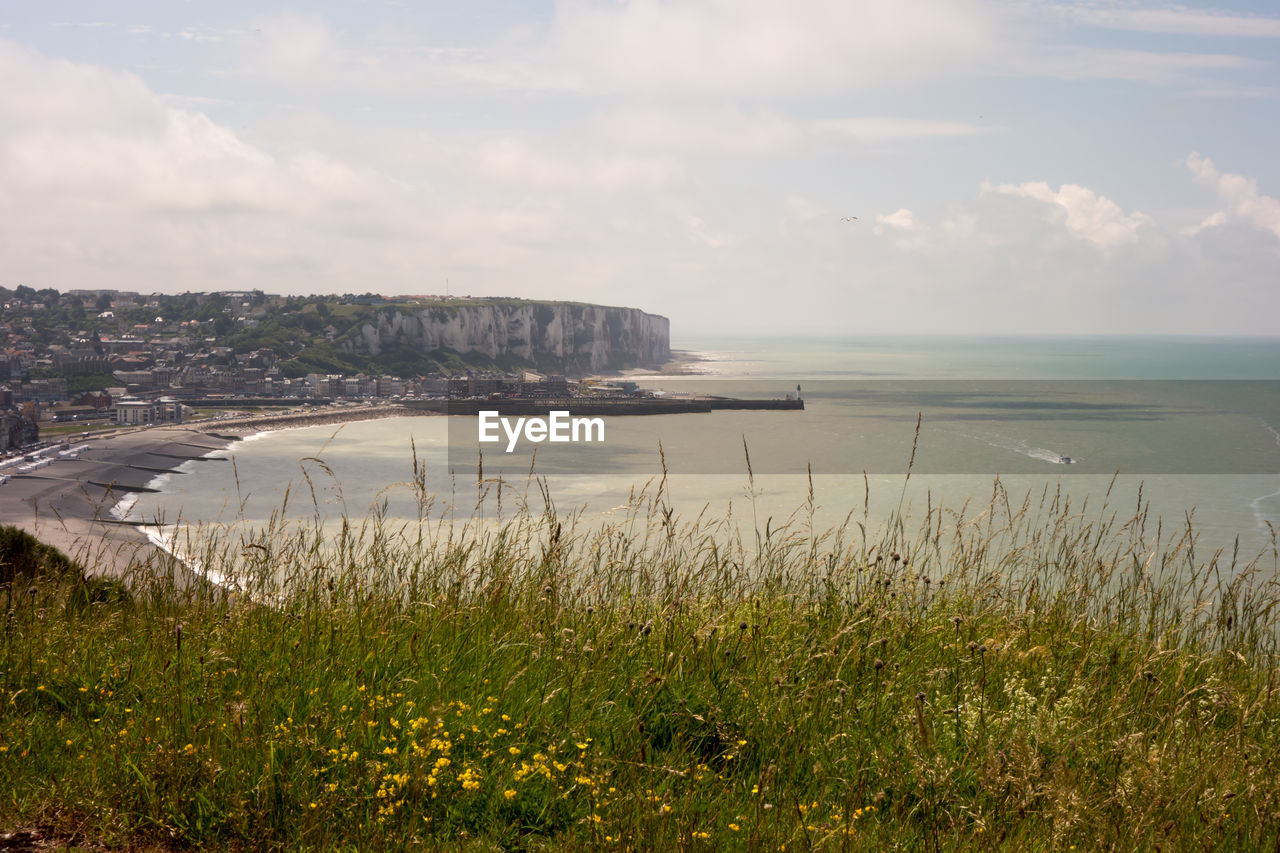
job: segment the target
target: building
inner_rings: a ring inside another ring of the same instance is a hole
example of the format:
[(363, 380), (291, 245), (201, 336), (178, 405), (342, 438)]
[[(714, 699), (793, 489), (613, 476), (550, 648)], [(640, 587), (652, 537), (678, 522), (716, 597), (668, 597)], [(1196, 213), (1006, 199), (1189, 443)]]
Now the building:
[(166, 397), (155, 400), (142, 400), (127, 397), (114, 402), (115, 422), (120, 425), (140, 426), (139, 425), (182, 422), (182, 404), (172, 398)]
[(108, 373), (111, 369), (108, 360), (89, 349), (75, 349), (70, 351), (54, 352), (53, 361), (54, 368), (64, 375), (83, 375)]
[(72, 401), (79, 406), (91, 406), (99, 413), (104, 412), (110, 409), (112, 400), (111, 395), (104, 391), (94, 391), (82, 395)]
[(493, 375), (469, 375), (467, 394), (472, 397), (485, 396), (501, 392), (503, 388), (502, 376)]
[(384, 398), (402, 396), (405, 392), (405, 386), (403, 381), (398, 377), (384, 375), (377, 377), (377, 396)]
[(145, 389), (154, 387), (154, 380), (152, 371), (148, 370), (117, 370), (112, 373), (114, 380), (123, 384), (127, 387)]
[(0, 451), (14, 450), (28, 444), (39, 442), (39, 432), (37, 420), (26, 413), (10, 410), (0, 414)]
[(67, 399), (68, 394), (67, 385), (67, 379), (60, 378), (38, 379), (22, 383), (14, 395), (15, 402), (37, 401), (42, 402), (51, 402)]

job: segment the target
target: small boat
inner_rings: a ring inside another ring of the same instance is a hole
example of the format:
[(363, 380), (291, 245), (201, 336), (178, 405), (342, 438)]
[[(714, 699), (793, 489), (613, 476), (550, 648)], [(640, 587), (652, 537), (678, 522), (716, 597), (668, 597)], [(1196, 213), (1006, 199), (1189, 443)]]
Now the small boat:
[(1074, 460), (1070, 457), (1065, 455), (1060, 455), (1058, 460), (1059, 464), (1073, 464)]

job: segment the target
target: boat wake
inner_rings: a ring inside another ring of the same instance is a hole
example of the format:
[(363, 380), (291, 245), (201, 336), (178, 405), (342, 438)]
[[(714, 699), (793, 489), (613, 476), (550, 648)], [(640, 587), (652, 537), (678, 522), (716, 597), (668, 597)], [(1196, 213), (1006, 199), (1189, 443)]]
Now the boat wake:
[[(1257, 528), (1261, 532), (1269, 536), (1274, 535), (1280, 522), (1280, 487), (1271, 493), (1254, 498), (1250, 504)], [(1280, 431), (1263, 419), (1262, 425), (1272, 436), (1277, 446), (1280, 446)], [(1268, 510), (1268, 505), (1273, 502), (1276, 505)]]
[(969, 439), (983, 443), (994, 448), (1010, 451), (1037, 460), (1052, 464), (1075, 464), (1078, 460), (1053, 450), (1034, 446), (1024, 440), (1008, 439), (998, 436), (985, 436), (957, 431), (957, 434)]

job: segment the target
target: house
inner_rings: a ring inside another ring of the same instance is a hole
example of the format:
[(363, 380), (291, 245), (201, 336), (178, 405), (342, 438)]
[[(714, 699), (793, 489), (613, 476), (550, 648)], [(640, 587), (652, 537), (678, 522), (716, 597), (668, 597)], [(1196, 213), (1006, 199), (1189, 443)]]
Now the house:
[(78, 406), (93, 407), (97, 412), (102, 412), (111, 408), (112, 396), (104, 391), (87, 392), (71, 402)]

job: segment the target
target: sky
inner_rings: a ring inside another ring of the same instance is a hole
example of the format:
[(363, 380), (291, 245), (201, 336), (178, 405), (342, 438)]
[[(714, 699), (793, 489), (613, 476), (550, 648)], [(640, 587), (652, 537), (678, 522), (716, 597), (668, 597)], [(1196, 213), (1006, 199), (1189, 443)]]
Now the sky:
[(50, 0), (0, 5), (0, 285), (172, 292), (256, 288), (271, 293), (467, 294), (577, 300), (632, 306), (671, 317), (674, 342), (699, 334), (1280, 334), (1280, 75), (1280, 16), (1266, 3), (1167, 4), (1140, 0), (566, 0), (562, 2), (338, 0), (283, 5), (235, 0)]

